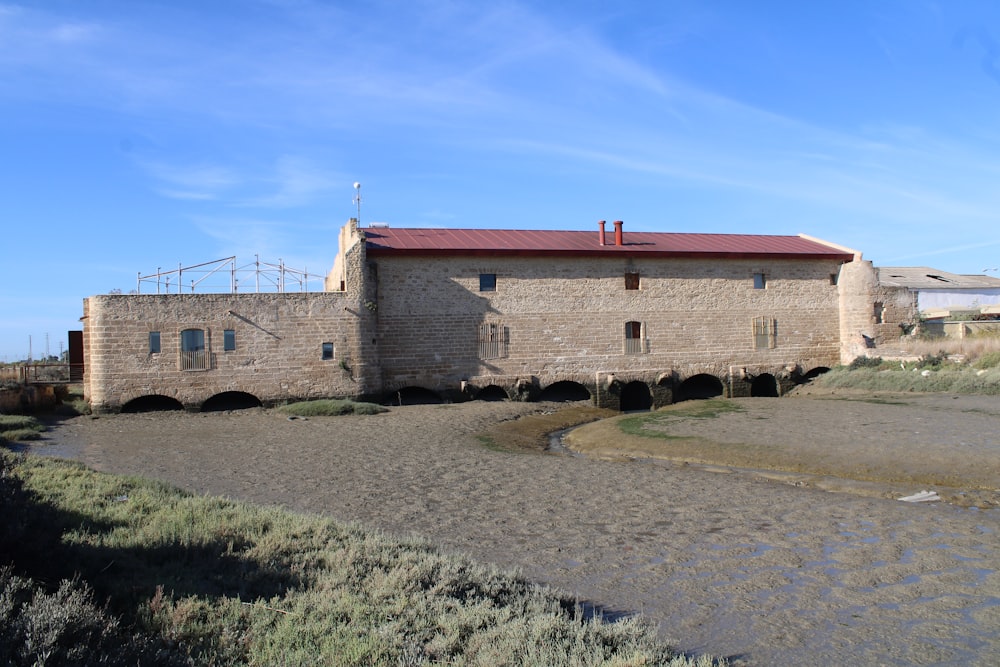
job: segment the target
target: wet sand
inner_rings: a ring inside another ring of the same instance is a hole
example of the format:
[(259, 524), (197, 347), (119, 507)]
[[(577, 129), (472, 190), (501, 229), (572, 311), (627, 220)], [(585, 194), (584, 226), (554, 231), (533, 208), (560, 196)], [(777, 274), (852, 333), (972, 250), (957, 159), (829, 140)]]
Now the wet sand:
[[(871, 495), (826, 491), (810, 477), (789, 478), (760, 472), (631, 456), (612, 461), (569, 455), (496, 451), (474, 437), (499, 421), (557, 408), (557, 404), (477, 403), (398, 407), (383, 415), (290, 420), (276, 412), (259, 410), (205, 414), (159, 413), (72, 419), (58, 426), (36, 451), (75, 458), (99, 470), (161, 478), (193, 492), (222, 495), (360, 522), (394, 534), (423, 536), (449, 550), (519, 570), (527, 577), (556, 586), (613, 615), (640, 612), (659, 625), (662, 637), (682, 650), (729, 657), (735, 664), (1000, 665), (1000, 510), (963, 507), (943, 502), (914, 504), (895, 501), (888, 486)], [(915, 468), (922, 456), (932, 468), (963, 460), (963, 445), (987, 463), (973, 467), (981, 477), (1000, 471), (1000, 398), (932, 396), (904, 406), (810, 399), (753, 399), (744, 412), (687, 426), (709, 441), (774, 442), (764, 431), (792, 418), (776, 410), (793, 408), (802, 438), (831, 460), (851, 460), (866, 451), (866, 467)], [(922, 424), (921, 452), (886, 442), (885, 431), (864, 424), (868, 407), (881, 412), (881, 423)]]

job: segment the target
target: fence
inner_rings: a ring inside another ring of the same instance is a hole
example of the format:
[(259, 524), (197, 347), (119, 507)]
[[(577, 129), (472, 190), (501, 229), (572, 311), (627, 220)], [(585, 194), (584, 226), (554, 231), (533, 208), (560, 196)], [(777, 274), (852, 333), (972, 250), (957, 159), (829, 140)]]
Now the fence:
[(83, 364), (73, 363), (36, 363), (0, 368), (0, 381), (8, 381), (23, 384), (69, 384), (82, 382), (84, 368)]

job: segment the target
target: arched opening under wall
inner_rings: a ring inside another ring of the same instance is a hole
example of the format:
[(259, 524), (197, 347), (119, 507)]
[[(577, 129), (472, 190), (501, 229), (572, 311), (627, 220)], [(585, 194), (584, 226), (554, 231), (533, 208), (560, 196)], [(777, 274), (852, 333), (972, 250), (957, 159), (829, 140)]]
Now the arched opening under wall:
[(125, 403), (121, 409), (121, 413), (134, 413), (162, 411), (184, 410), (183, 403), (174, 398), (162, 395), (146, 395), (131, 400)]
[(570, 402), (582, 401), (591, 399), (591, 394), (582, 384), (572, 381), (558, 381), (546, 387), (540, 394), (537, 399), (539, 401)]
[(817, 377), (830, 371), (830, 368), (820, 366), (822, 367), (816, 367), (810, 370), (802, 376), (802, 381), (807, 382)]
[(505, 401), (510, 399), (506, 391), (501, 387), (497, 385), (488, 385), (476, 393), (475, 400), (490, 401)]
[(681, 382), (675, 393), (675, 402), (690, 400), (697, 400), (713, 398), (724, 395), (724, 385), (718, 377), (710, 374), (697, 374)]
[(633, 381), (626, 384), (622, 387), (620, 399), (620, 408), (622, 412), (643, 411), (650, 410), (652, 405), (652, 396), (649, 387), (645, 382), (639, 381)]
[(387, 394), (383, 397), (382, 405), (392, 406), (440, 404), (444, 402), (441, 396), (432, 390), (416, 386), (408, 386)]
[(777, 380), (772, 374), (764, 373), (755, 377), (751, 384), (751, 397), (779, 397)]
[(214, 395), (204, 402), (201, 408), (202, 412), (234, 410), (262, 407), (262, 402), (255, 396), (246, 392), (236, 391), (229, 391)]

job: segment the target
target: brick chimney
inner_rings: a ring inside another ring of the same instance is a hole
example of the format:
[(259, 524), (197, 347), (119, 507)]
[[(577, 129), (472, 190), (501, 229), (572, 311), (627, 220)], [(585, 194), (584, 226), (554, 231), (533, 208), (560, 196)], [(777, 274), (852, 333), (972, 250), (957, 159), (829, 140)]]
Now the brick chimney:
[(605, 227), (606, 221), (601, 219), (598, 223), (599, 227), (599, 245), (603, 246), (606, 245), (606, 240)]
[(619, 220), (613, 222), (615, 229), (615, 246), (622, 246), (623, 242), (622, 229), (623, 221)]

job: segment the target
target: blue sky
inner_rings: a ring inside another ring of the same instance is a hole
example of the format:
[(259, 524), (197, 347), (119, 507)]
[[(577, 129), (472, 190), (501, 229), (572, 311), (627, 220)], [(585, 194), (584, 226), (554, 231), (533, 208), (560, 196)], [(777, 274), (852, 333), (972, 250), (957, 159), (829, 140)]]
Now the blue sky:
[(0, 362), (44, 354), (58, 354), (69, 329), (78, 329), (84, 296), (136, 288), (137, 276), (236, 255), (239, 266), (256, 258), (323, 275), (333, 263), (339, 226), (356, 213), (352, 183), (362, 182), (362, 221), (417, 226), (596, 230), (596, 220), (623, 219), (627, 230), (730, 233), (809, 234), (860, 250), (877, 265), (926, 265), (960, 274), (1000, 267), (1000, 2), (902, 0), (819, 2), (672, 1), (398, 2), (55, 0), (41, 3), (0, 1)]

